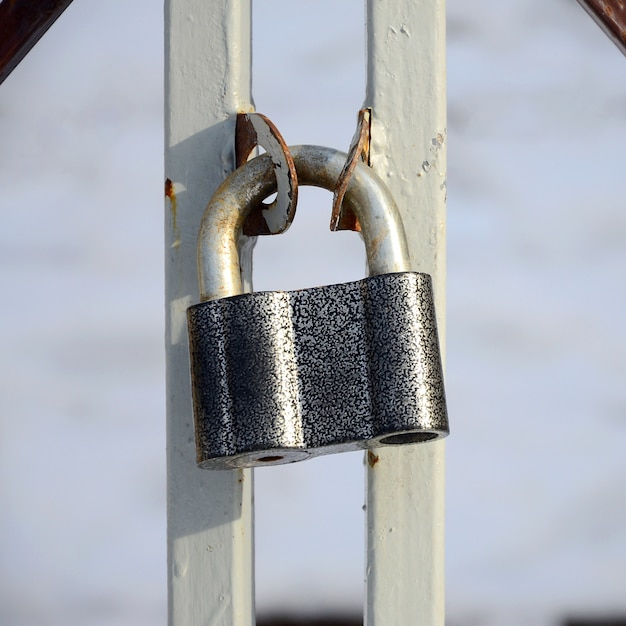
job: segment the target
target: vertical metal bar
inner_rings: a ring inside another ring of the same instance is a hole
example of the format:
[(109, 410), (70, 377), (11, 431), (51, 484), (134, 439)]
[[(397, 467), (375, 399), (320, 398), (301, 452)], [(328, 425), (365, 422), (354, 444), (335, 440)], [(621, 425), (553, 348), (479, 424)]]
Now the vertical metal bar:
[[(367, 0), (368, 57), (366, 106), (372, 107), (371, 163), (376, 172), (387, 182), (400, 208), (408, 239), (412, 269), (430, 273), (433, 277), (442, 351), (444, 347), (445, 211), (446, 186), (445, 20), (445, 0)], [(367, 456), (367, 507), (366, 626), (386, 626), (393, 624), (444, 626), (444, 441), (413, 446), (380, 449)]]
[(215, 188), (234, 167), (235, 113), (252, 111), (250, 90), (251, 72), (251, 0), (165, 0), (165, 70), (166, 132), (165, 151), (166, 193), (165, 235), (166, 279), (168, 547), (169, 626), (249, 626), (254, 624), (252, 506), (252, 475), (250, 471), (204, 471), (196, 468), (185, 313), (189, 304), (198, 301), (196, 258), (196, 239), (202, 213)]

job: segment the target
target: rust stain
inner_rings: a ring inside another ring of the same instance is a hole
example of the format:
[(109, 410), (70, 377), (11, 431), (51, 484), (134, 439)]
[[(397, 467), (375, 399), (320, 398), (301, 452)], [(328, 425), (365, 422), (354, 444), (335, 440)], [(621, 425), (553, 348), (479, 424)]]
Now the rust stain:
[(367, 461), (370, 468), (373, 468), (379, 461), (379, 456), (374, 454), (371, 450), (368, 450), (367, 457)]
[(236, 167), (237, 168), (244, 164), (248, 159), (253, 150), (257, 145), (257, 134), (252, 124), (248, 113), (238, 113), (236, 120), (235, 143)]
[(172, 220), (173, 228), (175, 236), (175, 240), (171, 247), (177, 247), (180, 243), (180, 234), (177, 223), (177, 200), (172, 181), (168, 178), (166, 178), (165, 183), (165, 196), (169, 198), (170, 202), (170, 206), (172, 215)]
[(169, 198), (172, 202), (173, 210), (176, 210), (176, 198), (173, 184), (171, 179), (167, 178), (165, 182), (165, 196)]
[(387, 238), (389, 233), (389, 229), (385, 228), (378, 236), (370, 240), (367, 246), (368, 252), (368, 259), (370, 254), (372, 259), (379, 254), (379, 250), (380, 246), (384, 243)]

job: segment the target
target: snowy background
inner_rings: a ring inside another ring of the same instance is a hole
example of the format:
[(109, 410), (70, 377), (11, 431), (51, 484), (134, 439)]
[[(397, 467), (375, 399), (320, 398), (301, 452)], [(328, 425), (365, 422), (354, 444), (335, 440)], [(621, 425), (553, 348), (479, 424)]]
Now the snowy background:
[[(447, 541), (447, 604), (450, 624), (488, 625), (555, 624), (567, 614), (626, 614), (626, 210), (626, 60), (573, 0), (448, 0), (449, 171), (447, 392), (453, 433), (448, 442)], [(0, 623), (6, 626), (153, 625), (166, 623), (163, 248), (162, 5), (148, 0), (76, 0), (0, 89), (0, 320)], [(362, 596), (362, 467), (359, 453), (256, 472), (258, 605), (260, 609), (358, 609)], [(277, 124), (288, 143), (314, 143), (347, 149), (364, 93), (364, 20), (361, 0), (303, 2), (257, 1), (254, 16), (254, 95), (257, 107)], [(294, 227), (287, 235), (263, 240), (255, 253), (257, 288), (291, 288), (363, 276), (363, 251), (354, 235), (326, 233), (331, 195), (305, 188)], [(285, 253), (303, 260), (284, 266)], [(322, 259), (313, 253), (321, 241), (326, 251)]]

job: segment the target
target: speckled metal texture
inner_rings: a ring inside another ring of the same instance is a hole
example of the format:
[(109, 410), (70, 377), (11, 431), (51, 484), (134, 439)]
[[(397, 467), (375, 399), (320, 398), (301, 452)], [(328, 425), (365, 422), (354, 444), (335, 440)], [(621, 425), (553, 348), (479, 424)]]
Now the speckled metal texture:
[(201, 303), (187, 309), (198, 465), (207, 469), (226, 469), (287, 463), (330, 453), (432, 440), (448, 434), (447, 414), (430, 275), (412, 272), (378, 275), (356, 282), (288, 292), (258, 292)]

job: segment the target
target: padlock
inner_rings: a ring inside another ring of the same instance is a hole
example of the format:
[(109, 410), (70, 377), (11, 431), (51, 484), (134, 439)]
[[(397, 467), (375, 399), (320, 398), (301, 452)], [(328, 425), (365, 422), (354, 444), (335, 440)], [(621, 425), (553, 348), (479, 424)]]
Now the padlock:
[[(204, 212), (198, 239), (198, 269), (201, 303), (187, 309), (195, 432), (198, 466), (208, 469), (228, 469), (287, 463), (336, 452), (424, 442), (446, 436), (449, 431), (431, 280), (428, 274), (410, 271), (404, 231), (395, 202), (379, 177), (368, 167), (359, 163), (352, 176), (343, 202), (357, 215), (366, 247), (369, 278), (356, 282), (285, 292), (258, 292), (243, 294), (238, 249), (242, 245), (241, 227), (249, 211), (276, 190), (271, 158), (263, 154), (240, 167), (221, 184)], [(298, 146), (291, 149), (300, 185), (313, 185), (332, 190), (347, 156), (333, 149), (314, 146)]]

